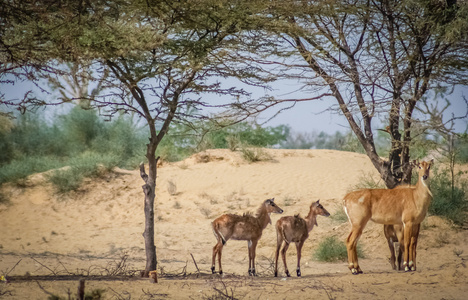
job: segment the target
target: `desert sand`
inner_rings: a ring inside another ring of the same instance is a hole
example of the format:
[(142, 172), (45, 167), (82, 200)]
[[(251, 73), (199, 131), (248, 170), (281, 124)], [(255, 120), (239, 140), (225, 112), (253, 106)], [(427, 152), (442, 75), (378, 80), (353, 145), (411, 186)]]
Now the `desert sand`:
[[(9, 204), (0, 204), (0, 276), (6, 276), (9, 282), (0, 282), (0, 299), (47, 299), (51, 293), (68, 299), (69, 294), (76, 294), (79, 278), (85, 278), (87, 291), (101, 288), (105, 299), (229, 299), (222, 295), (240, 299), (468, 299), (468, 236), (466, 230), (458, 229), (440, 217), (427, 216), (423, 224), (418, 245), (418, 271), (405, 273), (392, 270), (388, 261), (389, 253), (382, 226), (369, 222), (360, 240), (365, 256), (359, 263), (365, 274), (351, 275), (346, 262), (328, 263), (315, 261), (313, 254), (319, 243), (328, 236), (335, 236), (344, 241), (349, 231), (349, 223), (332, 218), (342, 209), (342, 197), (354, 188), (363, 176), (379, 178), (369, 159), (361, 154), (328, 150), (266, 150), (273, 159), (255, 163), (245, 162), (239, 153), (228, 150), (209, 150), (177, 163), (163, 163), (158, 169), (155, 220), (159, 281), (156, 285), (137, 273), (145, 267), (144, 241), (142, 235), (144, 224), (142, 181), (138, 171), (116, 170), (98, 179), (87, 179), (78, 191), (65, 195), (57, 195), (41, 173), (31, 176), (21, 185), (4, 184), (0, 191), (10, 199)], [(296, 251), (293, 245), (288, 252), (288, 265), (293, 277), (287, 278), (280, 264), (280, 277), (273, 277), (273, 265), (276, 240), (274, 224), (282, 215), (272, 214), (272, 225), (267, 226), (257, 248), (257, 277), (248, 277), (247, 242), (229, 240), (223, 251), (223, 276), (211, 274), (211, 253), (216, 241), (209, 223), (223, 213), (255, 212), (260, 204), (271, 197), (284, 211), (283, 215), (306, 214), (312, 201), (318, 200), (333, 216), (319, 218), (302, 251), (302, 278), (295, 277)]]

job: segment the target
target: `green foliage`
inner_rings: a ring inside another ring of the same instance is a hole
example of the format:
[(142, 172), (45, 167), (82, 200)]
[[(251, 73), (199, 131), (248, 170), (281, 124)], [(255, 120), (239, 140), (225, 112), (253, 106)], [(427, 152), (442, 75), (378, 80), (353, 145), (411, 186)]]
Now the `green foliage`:
[(269, 147), (280, 144), (283, 141), (285, 141), (290, 131), (289, 127), (285, 125), (281, 125), (274, 127), (262, 127), (256, 124), (251, 124), (246, 122), (242, 122), (231, 126), (213, 130), (208, 133), (206, 138), (211, 142), (214, 148), (224, 148), (235, 149), (241, 144), (259, 147)]
[(282, 125), (274, 127), (267, 127), (263, 128), (256, 124), (252, 124), (245, 122), (240, 123), (230, 126), (223, 126), (221, 127), (214, 125), (209, 121), (201, 121), (189, 125), (179, 124), (175, 124), (171, 125), (168, 133), (158, 147), (157, 153), (163, 160), (170, 161), (179, 161), (198, 151), (209, 149), (227, 148), (233, 151), (240, 149), (248, 161), (255, 161), (267, 159), (264, 152), (258, 148), (262, 147), (270, 147), (278, 144), (286, 138), (289, 131), (289, 127)]
[(336, 222), (343, 223), (348, 221), (348, 218), (344, 210), (340, 207), (334, 214), (329, 217)]
[(466, 188), (468, 185), (468, 181), (460, 179), (462, 174), (460, 173), (456, 175), (453, 188), (451, 178), (448, 170), (437, 169), (435, 167), (431, 176), (431, 181), (430, 185), (433, 196), (433, 200), (429, 208), (429, 213), (435, 215), (443, 216), (451, 220), (458, 225), (462, 225), (466, 220), (468, 209), (468, 196)]
[(330, 149), (354, 152), (364, 153), (364, 149), (353, 133), (351, 131), (344, 133), (338, 131), (333, 134), (329, 134), (323, 131), (319, 133), (314, 132), (312, 133), (304, 133), (288, 132), (286, 140), (280, 143), (280, 147), (286, 149)]
[(68, 113), (52, 120), (52, 126), (42, 119), (40, 115), (29, 113), (23, 116), (19, 116), (9, 131), (2, 131), (3, 137), (0, 141), (0, 149), (6, 149), (7, 153), (0, 154), (0, 184), (9, 181), (17, 182), (31, 174), (67, 166), (71, 169), (58, 171), (51, 179), (61, 192), (75, 189), (79, 184), (84, 176), (94, 176), (99, 168), (107, 169), (116, 166), (124, 168), (135, 168), (143, 159), (146, 138), (142, 131), (136, 128), (130, 119), (122, 116), (111, 122), (104, 122), (94, 110), (84, 110), (77, 106)]
[(22, 156), (19, 158), (11, 161), (7, 164), (0, 166), (0, 184), (7, 182), (18, 182), (22, 179), (32, 174), (46, 171), (52, 169), (58, 168), (63, 166), (64, 162), (54, 156)]
[(113, 157), (112, 155), (102, 155), (91, 152), (86, 152), (74, 158), (69, 161), (70, 167), (53, 171), (48, 177), (49, 181), (56, 187), (58, 193), (66, 193), (78, 189), (85, 177), (99, 177), (109, 172), (112, 168), (116, 166), (117, 157)]
[(468, 163), (468, 134), (465, 133), (459, 137), (455, 140), (455, 144), (454, 146), (457, 152), (457, 159), (459, 163)]
[[(322, 241), (314, 253), (314, 258), (319, 261), (330, 262), (345, 261), (347, 258), (347, 251), (346, 246), (343, 241), (338, 240), (337, 236), (329, 236)], [(362, 258), (364, 257), (363, 252), (359, 244), (357, 250), (358, 257)]]

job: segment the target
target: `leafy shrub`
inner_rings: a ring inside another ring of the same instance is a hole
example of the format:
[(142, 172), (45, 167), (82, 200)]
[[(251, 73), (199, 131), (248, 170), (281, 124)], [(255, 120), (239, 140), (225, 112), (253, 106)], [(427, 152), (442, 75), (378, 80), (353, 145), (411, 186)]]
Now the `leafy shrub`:
[[(345, 261), (347, 258), (347, 251), (346, 246), (343, 241), (338, 240), (337, 236), (331, 236), (326, 238), (320, 243), (314, 254), (314, 258), (319, 261), (330, 262)], [(361, 248), (359, 244), (357, 248), (358, 257), (363, 258), (363, 253)]]
[(106, 167), (110, 165), (125, 168), (135, 168), (144, 159), (146, 136), (143, 131), (135, 127), (130, 118), (121, 116), (111, 122), (105, 122), (92, 110), (84, 110), (79, 107), (75, 107), (66, 115), (60, 116), (54, 120), (52, 125), (45, 121), (41, 115), (30, 113), (18, 116), (15, 122), (5, 130), (0, 130), (0, 184), (9, 181), (16, 182), (34, 173), (41, 172), (70, 165), (76, 174), (62, 178), (65, 174), (59, 173), (53, 180), (59, 186), (69, 186), (64, 190), (74, 189), (79, 182), (83, 174), (92, 174), (100, 164)]
[(348, 221), (348, 218), (345, 212), (342, 208), (339, 208), (334, 214), (330, 216), (332, 219), (333, 220), (340, 223), (343, 223)]
[(20, 180), (25, 178), (30, 175), (35, 173), (42, 172), (52, 169), (58, 168), (63, 166), (63, 162), (56, 158), (58, 157), (44, 156), (41, 157), (37, 156), (24, 156), (20, 158), (12, 161), (7, 164), (0, 167), (0, 184), (7, 182), (17, 182)]
[(71, 160), (70, 161), (70, 168), (57, 170), (51, 173), (48, 178), (51, 183), (56, 187), (58, 193), (66, 193), (78, 189), (85, 177), (99, 177), (110, 171), (116, 164), (116, 158), (111, 156), (104, 156), (90, 152), (85, 152), (85, 153)]
[(271, 160), (271, 156), (265, 151), (261, 148), (257, 148), (245, 147), (241, 149), (242, 157), (247, 161), (251, 163), (255, 162)]
[(431, 176), (431, 191), (433, 195), (433, 199), (429, 209), (430, 214), (442, 216), (451, 220), (458, 225), (462, 225), (466, 220), (466, 214), (468, 210), (468, 202), (466, 190), (467, 182), (459, 179), (461, 174), (455, 177), (454, 186), (452, 190), (452, 183), (448, 170), (443, 170), (434, 168), (433, 173)]

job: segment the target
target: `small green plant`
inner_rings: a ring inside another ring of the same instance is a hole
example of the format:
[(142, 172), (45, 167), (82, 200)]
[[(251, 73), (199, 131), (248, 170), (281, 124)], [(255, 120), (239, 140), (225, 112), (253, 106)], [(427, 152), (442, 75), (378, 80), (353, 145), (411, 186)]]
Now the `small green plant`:
[[(320, 243), (314, 254), (314, 258), (319, 261), (330, 262), (345, 261), (347, 258), (347, 251), (346, 246), (343, 241), (338, 240), (337, 236), (331, 236), (326, 238)], [(357, 248), (358, 257), (362, 258), (363, 254), (362, 250), (359, 244)]]
[(229, 150), (234, 151), (235, 151), (241, 146), (241, 142), (240, 138), (238, 134), (234, 134), (226, 136), (226, 142)]
[(264, 150), (260, 148), (253, 147), (243, 147), (241, 150), (242, 156), (244, 159), (250, 163), (262, 161), (267, 161), (272, 159), (272, 157)]
[(339, 208), (335, 213), (331, 215), (332, 220), (337, 221), (335, 222), (343, 223), (348, 221), (348, 218), (346, 214), (342, 208)]

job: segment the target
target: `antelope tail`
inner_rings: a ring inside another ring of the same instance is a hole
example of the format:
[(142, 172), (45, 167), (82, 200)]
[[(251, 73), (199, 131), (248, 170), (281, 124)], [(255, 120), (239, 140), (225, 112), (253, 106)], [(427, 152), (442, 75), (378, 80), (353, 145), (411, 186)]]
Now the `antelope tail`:
[(221, 239), (223, 245), (225, 245), (227, 241), (219, 229), (219, 225), (216, 223), (212, 222), (212, 226), (213, 232), (217, 240)]
[(282, 227), (281, 229), (281, 233), (285, 242), (287, 243), (285, 244), (290, 244), (290, 243), (287, 239), (284, 231)]

